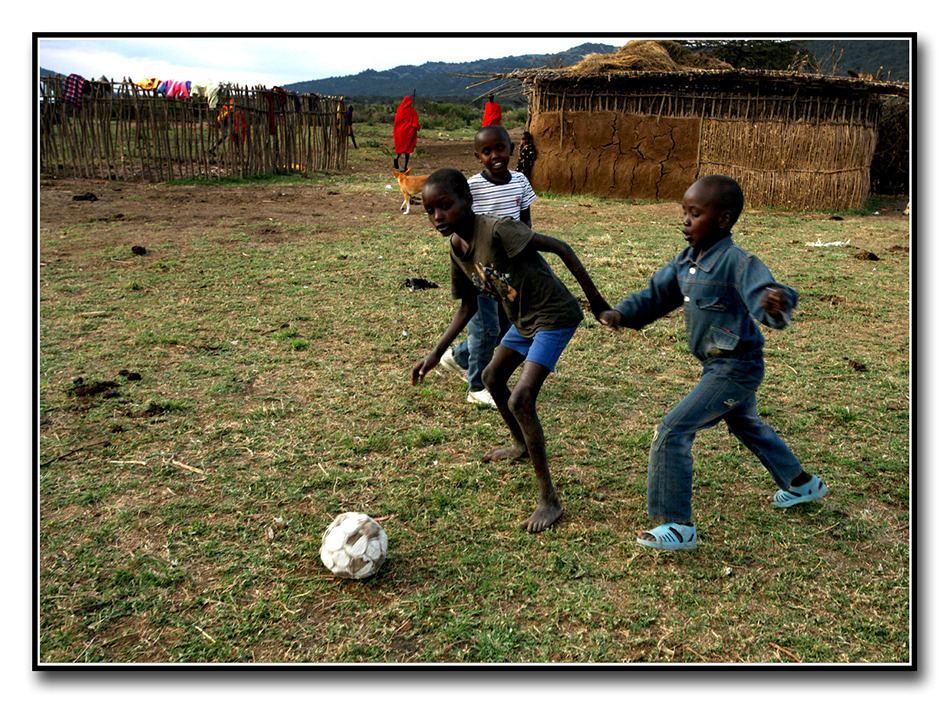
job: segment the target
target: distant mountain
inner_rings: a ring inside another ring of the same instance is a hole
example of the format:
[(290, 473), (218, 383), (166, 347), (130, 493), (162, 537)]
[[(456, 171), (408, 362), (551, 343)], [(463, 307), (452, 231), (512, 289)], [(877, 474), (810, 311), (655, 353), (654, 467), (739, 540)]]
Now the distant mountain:
[[(311, 93), (357, 97), (399, 98), (416, 92), (417, 97), (432, 99), (473, 99), (488, 88), (467, 89), (476, 79), (464, 77), (468, 75), (503, 73), (510, 70), (534, 68), (556, 68), (575, 64), (589, 53), (611, 53), (617, 50), (615, 46), (596, 43), (586, 43), (565, 51), (551, 54), (531, 54), (459, 63), (430, 62), (417, 66), (402, 65), (386, 71), (367, 70), (355, 75), (297, 82), (281, 87), (300, 93)], [(513, 39), (511, 44), (516, 45), (518, 39)]]
[[(301, 93), (313, 93), (351, 97), (398, 99), (415, 91), (418, 97), (432, 99), (473, 99), (487, 90), (488, 86), (468, 89), (476, 80), (464, 76), (501, 73), (515, 69), (538, 68), (554, 68), (573, 65), (591, 53), (611, 53), (619, 48), (608, 44), (586, 43), (560, 53), (519, 55), (461, 63), (429, 62), (418, 66), (402, 65), (386, 71), (367, 70), (355, 75), (297, 82), (282, 87)], [(878, 40), (801, 40), (796, 42), (817, 57), (824, 73), (830, 74), (833, 67), (837, 76), (846, 76), (848, 71), (877, 76), (885, 80), (909, 81), (909, 54), (907, 41), (882, 38)], [(839, 57), (836, 67), (833, 57)]]

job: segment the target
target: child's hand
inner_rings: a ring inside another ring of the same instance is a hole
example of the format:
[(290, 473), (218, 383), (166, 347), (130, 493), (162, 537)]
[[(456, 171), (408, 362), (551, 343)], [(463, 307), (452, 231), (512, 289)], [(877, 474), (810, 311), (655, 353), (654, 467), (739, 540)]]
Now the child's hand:
[(612, 328), (616, 330), (621, 326), (622, 318), (622, 314), (615, 309), (610, 309), (601, 312), (598, 316), (598, 320), (601, 324)]
[(775, 316), (780, 316), (784, 313), (787, 304), (784, 295), (780, 289), (769, 287), (763, 294), (761, 301), (762, 308), (769, 314)]
[(592, 298), (589, 298), (588, 301), (591, 307), (591, 311), (595, 318), (600, 319), (601, 313), (611, 310), (611, 306), (607, 303), (603, 297), (598, 295)]
[(411, 384), (414, 386), (423, 380), (428, 371), (435, 367), (438, 362), (438, 358), (433, 358), (433, 354), (431, 353), (415, 364), (411, 372)]

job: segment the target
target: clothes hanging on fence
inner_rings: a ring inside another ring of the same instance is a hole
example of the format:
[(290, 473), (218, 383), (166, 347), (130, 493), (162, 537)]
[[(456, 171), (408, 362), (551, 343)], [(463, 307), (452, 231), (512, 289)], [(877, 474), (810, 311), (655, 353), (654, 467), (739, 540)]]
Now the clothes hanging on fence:
[(190, 81), (181, 81), (171, 80), (166, 90), (166, 96), (170, 99), (189, 99), (189, 91)]
[(161, 79), (153, 78), (148, 78), (138, 81), (134, 82), (133, 85), (137, 86), (145, 90), (154, 90), (158, 88), (162, 83)]
[(221, 85), (219, 84), (213, 84), (207, 91), (207, 97), (210, 110), (216, 108), (220, 97)]
[(235, 109), (233, 99), (221, 106), (221, 111), (217, 119), (222, 131), (222, 138), (230, 132), (231, 140), (234, 143), (245, 143), (247, 132), (246, 122), (243, 109)]
[(218, 124), (223, 126), (226, 123), (229, 112), (233, 104), (233, 101), (227, 101), (229, 102), (221, 106), (221, 110), (217, 118)]
[(191, 83), (190, 96), (193, 98), (206, 98), (209, 107), (212, 111), (217, 108), (220, 95), (221, 84), (208, 81), (204, 83)]
[(63, 101), (67, 104), (72, 105), (78, 108), (82, 108), (82, 96), (83, 90), (87, 82), (83, 77), (77, 74), (70, 74), (67, 78), (65, 85), (63, 96)]
[(207, 100), (209, 108), (212, 110), (216, 109), (219, 97), (220, 88), (220, 84), (214, 83), (210, 81), (202, 84), (196, 83), (192, 85), (191, 97), (204, 98)]

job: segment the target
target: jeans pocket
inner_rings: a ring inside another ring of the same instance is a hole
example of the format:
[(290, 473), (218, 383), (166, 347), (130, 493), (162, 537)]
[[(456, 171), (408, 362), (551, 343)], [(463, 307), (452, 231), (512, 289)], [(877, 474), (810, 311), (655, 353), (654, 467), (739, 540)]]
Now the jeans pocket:
[(732, 410), (736, 407), (746, 402), (754, 390), (746, 387), (729, 379), (725, 379), (721, 385), (713, 394), (706, 405), (705, 410), (709, 413), (719, 416)]

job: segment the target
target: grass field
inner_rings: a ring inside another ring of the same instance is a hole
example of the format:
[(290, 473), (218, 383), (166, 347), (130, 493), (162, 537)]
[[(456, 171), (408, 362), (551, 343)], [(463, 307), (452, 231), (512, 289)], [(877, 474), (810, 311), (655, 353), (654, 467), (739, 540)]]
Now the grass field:
[[(681, 310), (640, 332), (608, 333), (588, 315), (539, 399), (552, 471), (567, 512), (554, 530), (532, 536), (516, 528), (536, 504), (535, 482), (527, 463), (482, 464), (483, 450), (506, 439), (498, 414), (466, 403), (462, 380), (435, 372), (419, 387), (409, 386), (409, 368), (432, 347), (452, 315), (446, 246), (416, 207), (400, 216), (380, 136), (351, 157), (358, 163), (382, 163), (378, 173), (315, 175), (258, 185), (123, 187), (126, 203), (187, 193), (190, 203), (244, 198), (251, 210), (174, 228), (152, 220), (81, 218), (41, 222), (39, 285), (39, 662), (44, 663), (379, 662), (908, 663), (910, 655), (910, 247), (907, 219), (864, 213), (797, 213), (749, 209), (736, 227), (736, 242), (757, 254), (803, 297), (791, 330), (765, 331), (767, 375), (759, 394), (760, 410), (804, 463), (832, 487), (825, 501), (779, 513), (765, 503), (774, 488), (757, 460), (720, 426), (699, 435), (696, 445), (694, 512), (701, 546), (685, 554), (656, 553), (635, 544), (636, 531), (650, 527), (645, 508), (646, 462), (654, 425), (695, 383), (701, 366), (687, 351)], [(544, 193), (532, 212), (537, 230), (570, 241), (609, 302), (621, 301), (680, 249), (678, 203), (640, 203)], [(364, 583), (336, 579), (319, 562), (320, 535), (335, 515), (348, 509), (385, 517), (391, 552), (380, 573)], [(351, 204), (345, 215), (279, 217), (282, 202), (306, 205), (327, 194)], [(408, 277), (424, 277), (440, 287), (416, 292), (400, 285)], [(136, 256), (128, 246), (148, 237), (148, 255)], [(809, 243), (851, 241), (848, 247), (809, 247)]]

